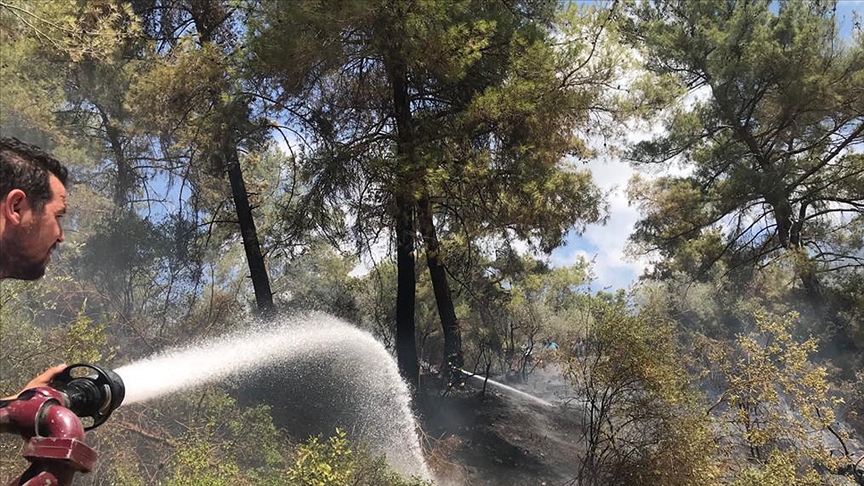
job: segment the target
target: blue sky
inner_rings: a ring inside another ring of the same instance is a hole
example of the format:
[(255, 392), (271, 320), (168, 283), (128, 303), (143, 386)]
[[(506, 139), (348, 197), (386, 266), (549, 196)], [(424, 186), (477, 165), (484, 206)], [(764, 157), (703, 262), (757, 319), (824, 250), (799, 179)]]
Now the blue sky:
[(845, 38), (850, 38), (852, 34), (854, 19), (854, 15), (857, 13), (860, 17), (864, 12), (864, 0), (840, 0), (837, 5), (837, 17), (840, 28), (840, 35)]

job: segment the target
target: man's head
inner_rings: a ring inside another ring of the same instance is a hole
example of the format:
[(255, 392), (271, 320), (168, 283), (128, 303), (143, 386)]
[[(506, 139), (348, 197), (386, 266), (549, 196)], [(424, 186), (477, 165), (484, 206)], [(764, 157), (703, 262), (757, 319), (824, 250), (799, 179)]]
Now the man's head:
[(65, 238), (59, 221), (66, 210), (66, 183), (69, 172), (61, 163), (37, 147), (12, 138), (2, 137), (0, 141), (0, 278), (13, 278), (31, 280), (40, 278), (44, 273), (52, 251)]

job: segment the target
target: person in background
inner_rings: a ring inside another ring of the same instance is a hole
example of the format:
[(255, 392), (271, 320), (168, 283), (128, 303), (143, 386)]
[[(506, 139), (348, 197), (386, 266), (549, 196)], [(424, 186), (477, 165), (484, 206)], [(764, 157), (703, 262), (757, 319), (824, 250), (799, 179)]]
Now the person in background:
[[(59, 161), (37, 147), (13, 138), (1, 137), (0, 142), (0, 279), (36, 280), (42, 277), (51, 258), (51, 254), (64, 239), (61, 220), (67, 209), (67, 197), (66, 186), (69, 172)], [(56, 374), (65, 369), (66, 365), (62, 364), (48, 369), (25, 385), (24, 390), (47, 385)], [(16, 399), (17, 395), (4, 398), (4, 400)]]

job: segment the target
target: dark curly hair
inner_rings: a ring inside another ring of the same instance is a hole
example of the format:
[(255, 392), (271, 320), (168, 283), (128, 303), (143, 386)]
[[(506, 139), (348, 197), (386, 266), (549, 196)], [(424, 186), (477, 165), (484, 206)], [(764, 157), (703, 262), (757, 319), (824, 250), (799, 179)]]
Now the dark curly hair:
[(41, 211), (52, 196), (49, 181), (49, 173), (57, 177), (64, 186), (67, 184), (68, 170), (56, 159), (46, 152), (35, 146), (21, 141), (16, 138), (0, 137), (0, 199), (4, 198), (14, 189), (20, 189), (24, 191), (36, 211)]

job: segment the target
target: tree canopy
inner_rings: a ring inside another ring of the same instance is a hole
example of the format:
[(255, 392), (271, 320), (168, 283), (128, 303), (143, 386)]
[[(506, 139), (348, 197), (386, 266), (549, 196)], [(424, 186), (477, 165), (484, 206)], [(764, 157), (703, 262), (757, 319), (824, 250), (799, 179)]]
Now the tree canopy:
[[(465, 381), (466, 372), (506, 382), (518, 389), (555, 382), (554, 410), (522, 408), (566, 438), (567, 477), (538, 476), (539, 481), (607, 485), (811, 485), (847, 479), (864, 485), (856, 439), (864, 430), (864, 93), (864, 33), (840, 34), (837, 2), (797, 0), (559, 2), (554, 0), (291, 0), (0, 0), (0, 132), (49, 149), (71, 169), (67, 242), (60, 246), (45, 278), (34, 283), (4, 281), (0, 287), (0, 383), (6, 396), (50, 364), (85, 361), (116, 368), (164, 350), (311, 310), (326, 312), (370, 332), (391, 352), (412, 392), (422, 430), (436, 413), (483, 428), (481, 410), (504, 410), (489, 382)], [(261, 397), (228, 380), (122, 408), (89, 439), (100, 452), (100, 464), (80, 484), (241, 485), (428, 484), (417, 478), (399, 478), (352, 427), (299, 433), (273, 396)], [(591, 174), (596, 163), (620, 157), (637, 171), (626, 192), (641, 214), (630, 237), (631, 251), (651, 258), (652, 268), (628, 289), (597, 289), (589, 254), (561, 264), (549, 253), (574, 242), (574, 255), (586, 249), (575, 237), (608, 221), (610, 199)], [(525, 446), (538, 435), (525, 423), (519, 438), (491, 435), (475, 446), (461, 425), (424, 440), (431, 465), (442, 473), (476, 469), (466, 447), (507, 455), (516, 482), (526, 460), (547, 464)], [(0, 453), (17, 458), (19, 441), (3, 436)], [(4, 478), (23, 466), (12, 459), (0, 465)], [(339, 383), (309, 383), (321, 396)], [(286, 391), (303, 404), (304, 389)]]
[(646, 70), (661, 78), (671, 78), (690, 94), (688, 101), (669, 108), (663, 115), (664, 132), (650, 140), (636, 144), (628, 156), (641, 166), (683, 162), (688, 175), (663, 177), (653, 181), (635, 180), (630, 187), (630, 196), (644, 211), (631, 239), (644, 249), (657, 252), (662, 259), (656, 269), (660, 274), (680, 270), (701, 279), (713, 268), (734, 280), (766, 266), (776, 264), (793, 266), (807, 296), (818, 306), (830, 308), (826, 317), (835, 322), (841, 343), (851, 341), (845, 320), (832, 312), (828, 287), (845, 273), (861, 268), (864, 173), (864, 102), (860, 88), (864, 78), (864, 46), (860, 35), (852, 39), (840, 39), (831, 2), (674, 2), (637, 4), (629, 11), (628, 38), (644, 52)]

